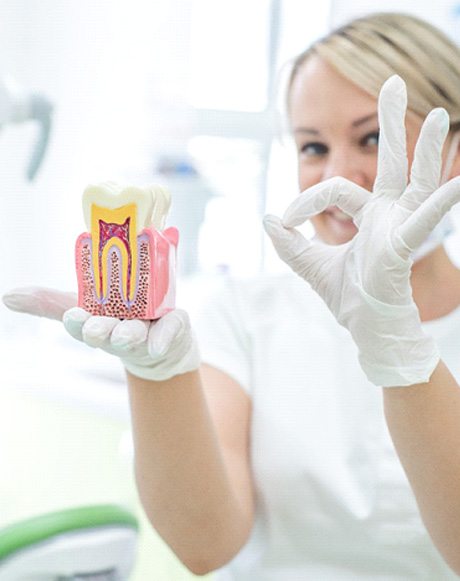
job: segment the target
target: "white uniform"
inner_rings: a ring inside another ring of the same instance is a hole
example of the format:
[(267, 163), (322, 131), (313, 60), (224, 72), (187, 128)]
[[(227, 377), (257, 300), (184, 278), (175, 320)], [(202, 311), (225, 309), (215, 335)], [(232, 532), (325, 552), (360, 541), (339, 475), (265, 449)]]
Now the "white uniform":
[[(442, 581), (458, 578), (445, 564), (430, 540), (421, 521), (414, 498), (391, 441), (384, 419), (381, 389), (369, 383), (358, 364), (356, 348), (347, 330), (339, 326), (320, 298), (295, 274), (285, 274), (237, 282), (229, 280), (207, 305), (204, 314), (194, 320), (203, 360), (235, 378), (252, 398), (251, 457), (257, 496), (256, 522), (249, 541), (232, 562), (216, 573), (216, 581), (343, 581), (406, 581), (411, 580)], [(424, 324), (426, 331), (436, 338), (444, 360), (460, 382), (460, 307), (446, 317)]]

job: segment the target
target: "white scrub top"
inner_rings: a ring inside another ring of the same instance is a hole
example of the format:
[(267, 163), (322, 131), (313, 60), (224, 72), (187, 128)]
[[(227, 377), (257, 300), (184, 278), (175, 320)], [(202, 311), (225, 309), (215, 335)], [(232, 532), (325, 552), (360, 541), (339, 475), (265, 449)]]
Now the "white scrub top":
[[(222, 370), (239, 382), (252, 399), (251, 456), (257, 499), (256, 520), (250, 539), (238, 555), (215, 575), (216, 581), (368, 581), (449, 580), (458, 578), (444, 563), (424, 528), (412, 493), (391, 441), (384, 419), (381, 389), (368, 382), (358, 363), (357, 350), (347, 330), (339, 326), (321, 299), (297, 276), (291, 273), (236, 282), (229, 279), (207, 304), (204, 312), (193, 320), (204, 362)], [(446, 317), (424, 324), (426, 331), (436, 338), (444, 361), (460, 382), (460, 308)]]

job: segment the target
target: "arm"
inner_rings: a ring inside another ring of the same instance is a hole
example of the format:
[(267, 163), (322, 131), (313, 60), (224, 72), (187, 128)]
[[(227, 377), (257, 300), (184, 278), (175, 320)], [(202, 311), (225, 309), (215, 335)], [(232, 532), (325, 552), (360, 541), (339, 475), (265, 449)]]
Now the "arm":
[(424, 522), (436, 546), (452, 569), (460, 575), (460, 390), (455, 380), (445, 365), (440, 362), (428, 382), (408, 387), (397, 387), (383, 390), (384, 408), (387, 422), (395, 447), (413, 490)]
[(76, 339), (121, 357), (126, 367), (136, 373), (127, 372), (135, 449), (137, 485), (147, 516), (181, 561), (194, 573), (203, 574), (221, 566), (233, 557), (247, 540), (253, 521), (253, 496), (249, 457), (250, 399), (238, 383), (222, 372), (203, 365), (198, 373), (199, 356), (186, 312), (175, 310), (156, 322), (113, 319), (109, 317), (93, 317), (81, 309), (71, 308), (75, 303), (75, 296), (51, 289), (23, 288), (11, 292), (3, 298), (6, 305), (14, 310), (64, 321), (65, 328)]
[[(406, 132), (404, 122), (407, 100), (405, 86), (401, 79), (392, 76), (382, 87), (378, 103), (380, 125), (378, 167), (372, 194), (352, 182), (339, 178), (324, 181), (306, 190), (287, 209), (282, 220), (275, 217), (266, 217), (265, 226), (280, 257), (318, 292), (340, 324), (348, 329), (357, 347), (361, 367), (371, 382), (384, 388), (385, 412), (392, 437), (415, 494), (427, 528), (450, 566), (460, 573), (460, 391), (455, 381), (440, 359), (435, 340), (424, 333), (410, 283), (412, 255), (452, 206), (460, 200), (460, 177), (439, 186), (443, 144), (449, 127), (445, 110), (433, 110), (424, 121), (416, 146), (408, 183), (407, 177)], [(336, 205), (354, 218), (358, 231), (354, 238), (341, 246), (330, 246), (305, 239), (295, 227), (332, 205)]]
[(177, 376), (165, 381), (149, 381), (128, 374), (136, 462), (135, 466), (137, 485), (143, 506), (153, 526), (184, 564), (195, 574), (204, 574), (220, 567), (233, 558), (246, 541), (252, 525), (253, 505), (248, 446), (250, 413), (250, 400), (238, 384), (222, 372), (205, 366), (200, 372), (194, 371)]

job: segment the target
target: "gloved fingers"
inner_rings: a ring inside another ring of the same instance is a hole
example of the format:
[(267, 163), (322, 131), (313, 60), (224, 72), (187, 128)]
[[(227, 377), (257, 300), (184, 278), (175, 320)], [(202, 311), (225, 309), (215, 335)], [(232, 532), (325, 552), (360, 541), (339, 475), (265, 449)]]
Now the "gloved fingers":
[(59, 291), (59, 290), (42, 287), (30, 286), (32, 287), (20, 287), (7, 292), (2, 298), (5, 305), (12, 310), (56, 320), (62, 320), (64, 312), (77, 304), (77, 298), (76, 293)]
[(113, 329), (119, 321), (118, 319), (112, 317), (100, 316), (90, 316), (83, 325), (81, 330), (82, 336), (82, 340), (88, 345), (92, 347), (106, 349), (110, 346), (110, 336)]
[(427, 197), (439, 187), (442, 163), (442, 149), (449, 130), (449, 117), (446, 110), (442, 108), (438, 108), (431, 111), (426, 118), (421, 129), (417, 142), (414, 155), (414, 159), (412, 164), (410, 182), (406, 190), (397, 203), (410, 211), (414, 211)]
[(394, 243), (396, 252), (402, 256), (407, 258), (407, 253), (413, 252), (427, 237), (434, 228), (454, 205), (460, 201), (460, 177), (456, 177), (445, 184), (429, 196), (427, 200), (412, 213), (403, 224), (401, 224), (395, 233)]
[(323, 211), (331, 206), (337, 206), (346, 213), (353, 217), (358, 213), (369, 200), (371, 195), (369, 191), (346, 179), (341, 177), (334, 177), (314, 185), (301, 193), (295, 199), (289, 206), (285, 212), (282, 221), (283, 226), (290, 228), (302, 224), (309, 218)]
[(65, 328), (70, 335), (79, 341), (83, 341), (83, 336), (82, 332), (83, 326), (92, 316), (91, 314), (83, 309), (78, 307), (74, 307), (64, 312), (62, 319)]
[(125, 355), (130, 352), (135, 350), (142, 345), (146, 345), (150, 321), (135, 319), (122, 321), (115, 319), (116, 323), (111, 334), (110, 341), (113, 352), (120, 355)]
[(374, 185), (374, 192), (379, 195), (384, 195), (392, 199), (398, 199), (407, 186), (407, 173), (408, 163), (406, 151), (406, 131), (404, 122), (407, 105), (407, 94), (405, 82), (397, 75), (392, 75), (383, 85), (380, 91), (378, 102), (379, 132), (378, 162), (376, 179)]
[(187, 312), (181, 309), (175, 309), (164, 316), (150, 326), (148, 338), (148, 350), (151, 357), (156, 358), (163, 356), (169, 351), (174, 341), (184, 335), (191, 333), (190, 321)]
[(319, 243), (313, 243), (305, 238), (301, 233), (293, 228), (287, 228), (282, 225), (281, 221), (278, 217), (270, 215), (265, 215), (263, 223), (266, 231), (270, 238), (279, 257), (285, 262), (298, 274), (308, 280), (315, 275), (324, 263), (324, 257), (320, 251), (319, 248), (324, 246), (330, 252), (334, 251), (333, 247), (327, 247)]

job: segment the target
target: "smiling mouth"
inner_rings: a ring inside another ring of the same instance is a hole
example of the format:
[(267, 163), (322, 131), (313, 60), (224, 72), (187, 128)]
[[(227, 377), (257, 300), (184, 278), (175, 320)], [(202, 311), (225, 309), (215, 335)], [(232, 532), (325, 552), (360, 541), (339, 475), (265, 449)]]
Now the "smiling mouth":
[(344, 212), (340, 209), (334, 206), (329, 208), (328, 208), (323, 212), (327, 215), (330, 216), (336, 220), (343, 223), (353, 223), (353, 221), (352, 217)]

